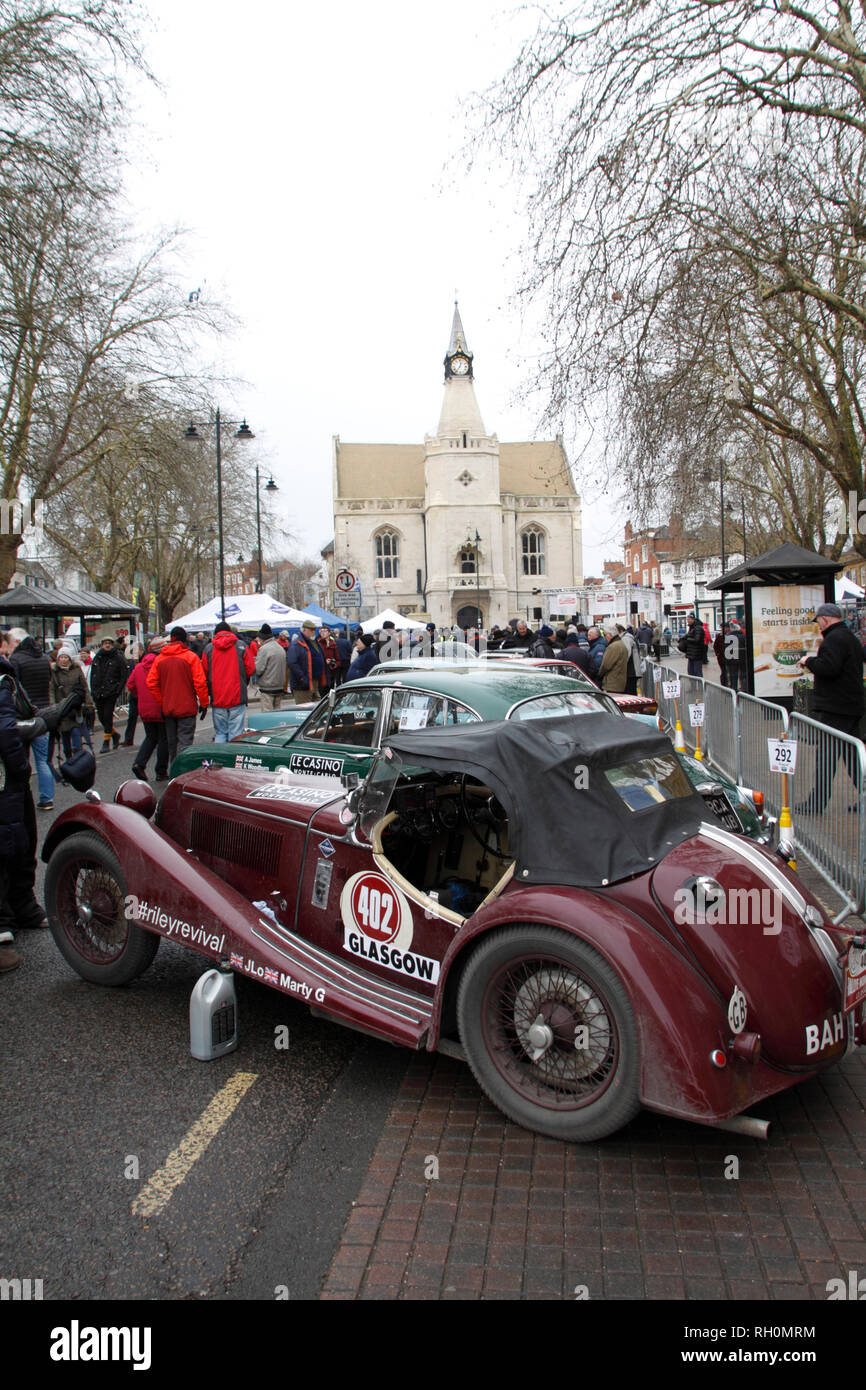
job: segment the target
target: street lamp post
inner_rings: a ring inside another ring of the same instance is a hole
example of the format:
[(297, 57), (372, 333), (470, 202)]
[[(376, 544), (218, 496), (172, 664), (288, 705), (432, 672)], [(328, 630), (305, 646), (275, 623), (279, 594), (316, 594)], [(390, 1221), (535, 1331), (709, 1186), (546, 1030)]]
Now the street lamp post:
[[(724, 580), (726, 569), (725, 516), (724, 473), (724, 460), (720, 458), (719, 463), (720, 502), (720, 538), (722, 579)], [(724, 631), (725, 617), (725, 592), (723, 587), (721, 591), (720, 608), (721, 613), (720, 620), (721, 631)], [(707, 468), (702, 475), (704, 482), (712, 482), (712, 474)]]
[[(257, 593), (263, 593), (262, 550), (260, 506), (260, 474), (259, 465), (256, 463), (256, 508), (258, 569), (257, 588)], [(266, 491), (272, 493), (279, 489), (271, 476), (265, 486)]]
[[(224, 535), (222, 497), (222, 474), (221, 429), (222, 424), (240, 424), (235, 433), (235, 438), (246, 441), (254, 439), (254, 435), (243, 418), (242, 422), (232, 421), (222, 422), (220, 409), (215, 410), (215, 433), (217, 476), (218, 536), (219, 562), (220, 612), (221, 620), (225, 621)], [(195, 422), (191, 421), (183, 436), (185, 441), (194, 443), (202, 441)], [(211, 422), (205, 422), (201, 428), (209, 427)]]
[(476, 591), (479, 634), (483, 626), (480, 599), (480, 536), (476, 527), (474, 540), (475, 544)]

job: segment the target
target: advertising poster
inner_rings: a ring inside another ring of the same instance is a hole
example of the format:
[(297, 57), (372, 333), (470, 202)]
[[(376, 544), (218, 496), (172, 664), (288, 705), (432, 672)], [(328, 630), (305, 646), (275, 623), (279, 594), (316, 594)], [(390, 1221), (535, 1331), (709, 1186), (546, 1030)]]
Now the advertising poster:
[(797, 664), (802, 656), (816, 654), (820, 634), (815, 618), (815, 609), (825, 601), (824, 584), (757, 587), (750, 589), (754, 668), (754, 694), (760, 698), (793, 697), (793, 681), (804, 674)]

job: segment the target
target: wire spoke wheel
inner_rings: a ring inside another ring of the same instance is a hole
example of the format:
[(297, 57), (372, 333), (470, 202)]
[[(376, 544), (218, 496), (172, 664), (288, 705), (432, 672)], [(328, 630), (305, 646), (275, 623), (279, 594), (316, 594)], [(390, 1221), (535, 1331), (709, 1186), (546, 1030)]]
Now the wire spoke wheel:
[(592, 947), (565, 932), (550, 928), (514, 927), (494, 934), (475, 951), (464, 972), (457, 1004), (461, 1035), (470, 1063), (480, 1084), (500, 1108), (524, 1126), (562, 1138), (581, 1139), (599, 1138), (626, 1123), (639, 1108), (637, 1032), (625, 989), (610, 965)]
[(130, 925), (124, 917), (124, 897), (116, 880), (102, 865), (73, 862), (64, 866), (60, 873), (56, 889), (56, 909), (69, 941), (84, 959), (97, 963), (109, 963), (117, 960), (126, 945)]
[(126, 885), (121, 867), (114, 853), (100, 836), (92, 832), (78, 832), (56, 845), (46, 871), (45, 884), (46, 909), (56, 944), (70, 965), (86, 980), (104, 985), (122, 985), (137, 977), (149, 966), (158, 948), (160, 937), (138, 926), (126, 913)]

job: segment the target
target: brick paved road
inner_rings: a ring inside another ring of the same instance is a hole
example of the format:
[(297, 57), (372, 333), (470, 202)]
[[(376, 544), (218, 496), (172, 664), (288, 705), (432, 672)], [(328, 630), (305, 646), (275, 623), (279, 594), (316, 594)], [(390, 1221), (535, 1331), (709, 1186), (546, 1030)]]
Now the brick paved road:
[(451, 1059), (418, 1055), (412, 1061), (347, 1224), (321, 1296), (325, 1299), (574, 1299), (583, 1287), (590, 1299), (827, 1300), (827, 1281), (866, 1268), (866, 1048), (821, 1077), (763, 1103), (753, 1112), (772, 1121), (769, 1140), (764, 1142), (643, 1112), (622, 1132), (601, 1143), (578, 1146), (534, 1136), (510, 1123), (484, 1098), (467, 1066)]

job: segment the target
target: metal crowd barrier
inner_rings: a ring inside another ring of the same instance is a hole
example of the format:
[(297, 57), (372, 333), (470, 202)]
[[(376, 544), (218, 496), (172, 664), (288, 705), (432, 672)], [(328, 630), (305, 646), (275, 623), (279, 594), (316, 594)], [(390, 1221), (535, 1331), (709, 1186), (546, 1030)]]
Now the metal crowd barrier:
[(764, 791), (766, 808), (776, 816), (781, 810), (782, 776), (769, 773), (767, 738), (780, 738), (788, 729), (788, 713), (780, 706), (741, 692), (737, 697), (736, 706), (739, 730), (740, 756), (740, 783), (750, 788), (754, 787)]
[(739, 725), (735, 694), (730, 688), (705, 682), (704, 700), (705, 704), (705, 722), (703, 732), (705, 756), (709, 762), (736, 782), (741, 782), (740, 772), (741, 758)]
[(662, 681), (680, 678), (679, 710), (686, 750), (695, 752), (695, 732), (689, 721), (688, 704), (703, 700), (705, 711), (701, 740), (705, 761), (745, 787), (763, 790), (766, 810), (777, 817), (781, 810), (782, 778), (769, 770), (767, 739), (785, 736), (798, 742), (798, 768), (788, 783), (796, 848), (846, 904), (837, 921), (850, 913), (859, 914), (866, 906), (866, 748), (860, 739), (836, 731), (802, 714), (789, 714), (779, 705), (691, 676), (650, 660), (647, 665), (650, 680), (657, 668), (661, 678), (654, 685), (660, 716), (666, 730), (673, 735), (676, 717), (674, 701), (663, 694)]
[[(684, 741), (688, 751), (693, 754), (697, 745), (697, 729), (691, 725), (690, 718), (689, 705), (703, 702), (705, 685), (703, 678), (686, 675), (680, 675), (681, 695), (679, 699), (680, 718)], [(703, 727), (701, 732), (702, 754), (704, 744), (705, 730)]]
[[(825, 880), (846, 900), (849, 911), (858, 914), (863, 910), (866, 893), (866, 749), (860, 739), (834, 730), (804, 715), (796, 713), (789, 720), (789, 737), (797, 741), (797, 767), (791, 782), (795, 843)], [(780, 784), (781, 778), (774, 776), (768, 780)]]

